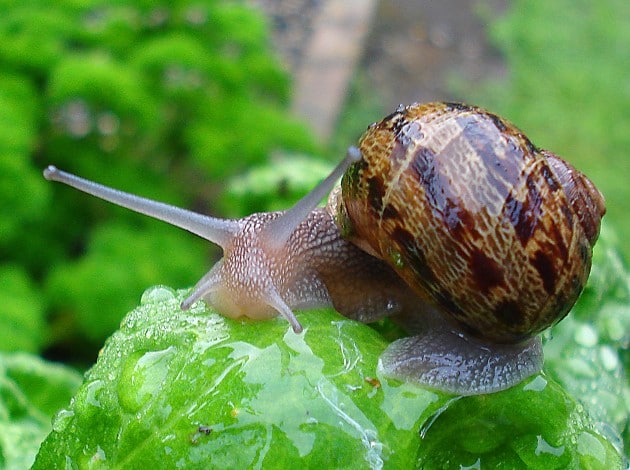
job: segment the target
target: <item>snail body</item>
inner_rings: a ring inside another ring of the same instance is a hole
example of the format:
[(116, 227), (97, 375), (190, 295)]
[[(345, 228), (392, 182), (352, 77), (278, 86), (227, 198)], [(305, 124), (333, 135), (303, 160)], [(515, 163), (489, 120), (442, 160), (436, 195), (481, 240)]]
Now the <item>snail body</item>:
[[(542, 368), (542, 347), (537, 334), (563, 318), (577, 299), (589, 274), (592, 250), (605, 209), (602, 196), (586, 177), (551, 152), (538, 149), (511, 124), (482, 109), (453, 103), (403, 106), (380, 122), (372, 125), (330, 175), (287, 212), (259, 213), (237, 220), (214, 218), (111, 189), (50, 167), (43, 172), (47, 179), (59, 181), (109, 201), (179, 226), (223, 247), (223, 255), (181, 304), (185, 310), (202, 297), (225, 316), (263, 319), (282, 314), (297, 334), (303, 330), (292, 310), (329, 305), (349, 318), (367, 322), (390, 315), (414, 335), (392, 343), (382, 355), (379, 366), (383, 373), (453, 393), (466, 394), (486, 393), (508, 388)], [(332, 192), (326, 209), (316, 207), (343, 173), (341, 187)]]

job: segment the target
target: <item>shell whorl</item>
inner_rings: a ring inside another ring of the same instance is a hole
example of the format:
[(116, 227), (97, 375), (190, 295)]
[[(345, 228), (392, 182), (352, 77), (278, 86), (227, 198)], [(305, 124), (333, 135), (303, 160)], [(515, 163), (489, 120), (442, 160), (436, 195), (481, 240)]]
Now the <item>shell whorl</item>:
[(343, 203), (338, 217), (347, 226), (350, 239), (388, 262), (417, 293), (437, 305), (470, 333), (493, 342), (517, 342), (541, 331), (563, 318), (578, 298), (589, 274), (593, 245), (597, 237), (601, 218), (605, 211), (603, 197), (588, 179), (569, 164), (551, 153), (537, 148), (512, 124), (480, 108), (452, 103), (432, 103), (401, 108), (366, 130), (359, 143), (363, 158), (348, 170), (342, 181)]

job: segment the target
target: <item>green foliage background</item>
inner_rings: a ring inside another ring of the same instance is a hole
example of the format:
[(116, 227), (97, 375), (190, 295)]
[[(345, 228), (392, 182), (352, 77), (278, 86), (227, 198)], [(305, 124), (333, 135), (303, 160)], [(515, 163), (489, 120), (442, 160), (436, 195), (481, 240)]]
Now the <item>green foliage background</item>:
[(42, 179), (41, 169), (51, 163), (90, 179), (142, 195), (210, 213), (218, 212), (216, 200), (226, 178), (264, 161), (276, 150), (313, 152), (316, 148), (305, 126), (288, 117), (286, 110), (290, 80), (270, 51), (267, 26), (261, 15), (237, 2), (209, 1), (91, 1), (22, 2), (0, 1), (0, 199), (3, 209), (0, 227), (1, 304), (9, 308), (1, 330), (3, 349), (37, 352), (50, 346), (67, 352), (90, 345), (96, 349), (116, 328), (124, 313), (134, 306), (145, 286), (158, 282), (183, 286), (192, 285), (207, 269), (216, 252), (206, 243), (157, 222), (142, 218)]
[[(0, 331), (0, 467), (22, 468), (32, 462), (40, 442), (50, 430), (50, 415), (68, 402), (82, 380), (73, 368), (52, 366), (34, 355), (43, 354), (85, 367), (95, 360), (95, 353), (148, 286), (159, 283), (180, 287), (192, 285), (208, 268), (217, 252), (193, 236), (44, 180), (40, 171), (49, 163), (109, 185), (205, 213), (238, 216), (257, 210), (284, 208), (329, 169), (326, 163), (304, 155), (328, 153), (336, 159), (369, 123), (392, 110), (379, 110), (372, 91), (351, 98), (333, 144), (327, 150), (314, 142), (306, 126), (288, 117), (289, 78), (272, 55), (264, 17), (239, 2), (212, 0), (161, 2), (153, 0), (0, 1)], [(491, 38), (505, 57), (510, 77), (473, 91), (453, 77), (453, 88), (462, 100), (485, 106), (517, 123), (538, 145), (557, 151), (594, 179), (606, 196), (608, 209), (603, 245), (596, 254), (591, 283), (572, 315), (554, 331), (555, 340), (546, 347), (546, 372), (568, 392), (588, 404), (589, 419), (578, 404), (573, 426), (596, 429), (629, 445), (630, 285), (623, 255), (630, 256), (628, 206), (630, 198), (630, 133), (630, 4), (623, 0), (587, 1), (515, 0), (506, 15), (493, 23)], [(418, 456), (418, 463), (439, 465), (436, 455), (452, 458), (445, 443), (475, 403), (462, 401), (463, 413), (455, 408), (442, 415), (443, 426), (425, 441), (433, 456)], [(531, 457), (532, 449), (510, 448), (510, 452)], [(77, 398), (76, 407), (91, 403), (89, 394)], [(97, 369), (111, 381), (106, 364)], [(474, 453), (488, 443), (471, 444)]]

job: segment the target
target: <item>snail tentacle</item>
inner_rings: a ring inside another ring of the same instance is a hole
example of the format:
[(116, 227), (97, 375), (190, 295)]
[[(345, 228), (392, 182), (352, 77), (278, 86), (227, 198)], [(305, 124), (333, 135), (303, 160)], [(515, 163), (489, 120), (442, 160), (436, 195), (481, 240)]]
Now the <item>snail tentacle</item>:
[(226, 246), (241, 226), (237, 220), (215, 218), (167, 204), (108, 187), (58, 169), (50, 164), (44, 171), (44, 177), (49, 180), (59, 182), (112, 203), (179, 227), (189, 231), (222, 247)]

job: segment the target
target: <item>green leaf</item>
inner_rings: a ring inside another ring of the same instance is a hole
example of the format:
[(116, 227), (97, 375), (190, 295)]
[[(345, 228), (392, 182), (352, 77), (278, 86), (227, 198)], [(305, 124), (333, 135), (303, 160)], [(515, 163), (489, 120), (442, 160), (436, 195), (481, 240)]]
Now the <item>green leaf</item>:
[[(314, 312), (302, 316), (306, 329), (305, 335), (295, 335), (284, 321), (278, 319), (256, 324), (232, 321), (200, 307), (186, 313), (178, 308), (183, 296), (163, 287), (145, 292), (144, 304), (125, 318), (119, 331), (111, 337), (68, 411), (54, 425), (55, 430), (45, 442), (36, 467), (50, 469), (67, 458), (80, 466), (94, 459), (104, 459), (108, 465), (129, 468), (150, 462), (168, 467), (179, 462), (187, 467), (248, 467), (258, 462), (266, 465), (303, 459), (307, 463), (338, 467), (386, 460), (407, 466), (414, 460), (417, 423), (420, 416), (429, 415), (446, 401), (436, 394), (405, 385), (379, 388), (372, 384), (377, 358), (386, 343), (369, 327), (341, 318), (333, 312)], [(394, 389), (406, 395), (403, 401), (392, 401)]]
[(69, 408), (60, 412), (33, 468), (52, 468), (64, 465), (136, 468), (140, 465), (195, 468), (271, 468), (299, 466), (329, 468), (432, 468), (456, 462), (472, 466), (477, 459), (486, 466), (500, 461), (509, 468), (555, 464), (578, 466), (587, 461), (591, 468), (619, 468), (621, 459), (612, 446), (594, 431), (583, 409), (555, 383), (541, 374), (506, 392), (478, 397), (458, 398), (376, 376), (377, 360), (387, 343), (370, 327), (344, 318), (329, 309), (298, 314), (306, 332), (296, 336), (282, 318), (256, 323), (226, 319), (199, 304), (186, 313), (178, 307), (187, 292), (157, 287), (144, 292), (142, 304), (124, 319), (119, 330), (109, 339)]
[(621, 468), (621, 458), (613, 446), (594, 430), (584, 409), (557, 384), (544, 374), (540, 374), (522, 384), (500, 393), (470, 397), (454, 402), (430, 424), (430, 428), (423, 430), (424, 438), (420, 447), (418, 464), (420, 468), (442, 468), (446, 462), (457, 463), (463, 468), (532, 468), (540, 469), (567, 468)]
[(66, 406), (81, 383), (81, 376), (70, 368), (46, 362), (36, 357), (22, 353), (0, 353), (0, 467), (6, 469), (27, 469), (33, 462), (41, 442), (51, 430), (51, 420), (53, 413), (61, 407)]

